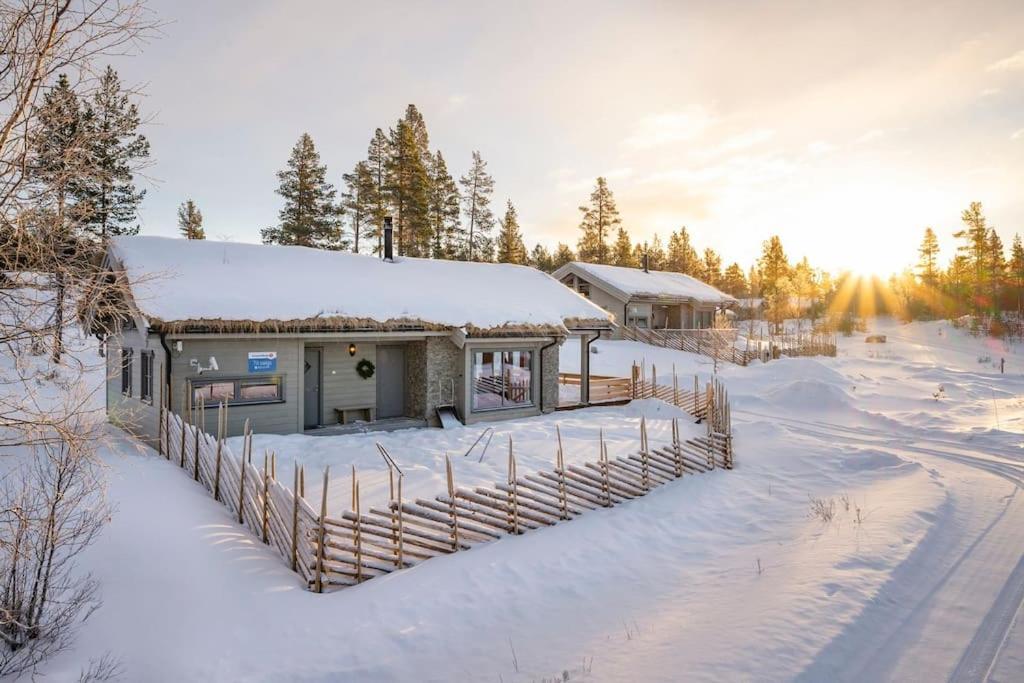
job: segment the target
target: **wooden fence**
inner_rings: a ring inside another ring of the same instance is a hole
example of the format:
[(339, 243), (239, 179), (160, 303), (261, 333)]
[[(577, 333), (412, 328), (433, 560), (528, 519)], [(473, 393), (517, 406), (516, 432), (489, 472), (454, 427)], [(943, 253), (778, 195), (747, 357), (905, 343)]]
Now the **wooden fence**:
[(160, 455), (177, 464), (207, 490), (263, 543), (273, 546), (310, 589), (317, 592), (354, 585), (440, 555), (461, 551), (505, 535), (517, 535), (565, 521), (597, 508), (611, 507), (679, 478), (720, 468), (734, 468), (730, 413), (725, 388), (715, 380), (700, 391), (680, 391), (677, 381), (671, 386), (659, 385), (653, 380), (633, 377), (632, 385), (641, 398), (655, 396), (675, 403), (703, 419), (707, 432), (698, 438), (682, 439), (677, 420), (673, 420), (670, 443), (649, 444), (645, 419), (640, 422), (638, 449), (628, 455), (609, 459), (603, 433), (596, 444), (597, 457), (594, 461), (566, 465), (560, 432), (556, 429), (557, 448), (553, 469), (519, 474), (511, 435), (508, 442), (507, 477), (489, 487), (463, 487), (456, 484), (449, 458), (446, 462), (447, 490), (433, 499), (403, 497), (403, 474), (384, 446), (376, 445), (389, 467), (389, 500), (385, 506), (363, 509), (357, 472), (352, 468), (351, 503), (342, 510), (328, 506), (330, 467), (323, 471), (323, 487), (318, 510), (305, 499), (305, 471), (296, 464), (290, 487), (278, 480), (274, 454), (264, 454), (261, 466), (252, 459), (252, 431), (246, 422), (241, 456), (234, 454), (225, 442), (228, 407), (218, 406), (216, 436), (205, 433), (202, 404), (190, 420), (169, 410), (162, 391), (158, 439)]
[(738, 331), (734, 328), (678, 329), (652, 329), (627, 326), (616, 327), (622, 338), (672, 349), (703, 355), (721, 362), (727, 362), (743, 366), (760, 356), (758, 349), (748, 347), (743, 349), (737, 348)]

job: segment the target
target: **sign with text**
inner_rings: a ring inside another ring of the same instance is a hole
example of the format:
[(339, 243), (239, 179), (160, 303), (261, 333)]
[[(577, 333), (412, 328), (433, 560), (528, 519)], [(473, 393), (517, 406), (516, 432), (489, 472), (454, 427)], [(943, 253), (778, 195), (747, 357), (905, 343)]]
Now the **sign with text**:
[(248, 352), (248, 372), (252, 373), (261, 372), (269, 372), (276, 371), (277, 367), (277, 352)]

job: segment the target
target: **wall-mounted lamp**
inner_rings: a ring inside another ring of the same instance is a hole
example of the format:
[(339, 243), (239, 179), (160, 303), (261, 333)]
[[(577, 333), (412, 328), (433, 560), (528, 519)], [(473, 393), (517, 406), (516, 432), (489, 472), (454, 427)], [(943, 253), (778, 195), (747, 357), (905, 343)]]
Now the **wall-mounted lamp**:
[(348, 351), (350, 356), (354, 357), (357, 351), (357, 347), (354, 343), (350, 343), (348, 347)]

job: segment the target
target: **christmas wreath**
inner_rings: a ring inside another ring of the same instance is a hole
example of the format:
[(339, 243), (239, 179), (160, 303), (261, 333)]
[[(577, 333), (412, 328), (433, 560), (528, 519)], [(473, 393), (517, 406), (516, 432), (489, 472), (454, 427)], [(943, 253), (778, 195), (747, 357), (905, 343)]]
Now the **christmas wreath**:
[(364, 379), (369, 379), (374, 375), (375, 369), (375, 365), (370, 361), (364, 358), (359, 361), (356, 365), (355, 368), (360, 377)]

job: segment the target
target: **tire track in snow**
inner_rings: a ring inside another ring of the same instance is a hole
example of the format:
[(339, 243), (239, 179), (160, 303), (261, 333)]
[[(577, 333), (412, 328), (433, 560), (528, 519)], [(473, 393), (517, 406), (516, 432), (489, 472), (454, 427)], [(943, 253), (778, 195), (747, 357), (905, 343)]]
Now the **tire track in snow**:
[[(1017, 464), (976, 455), (975, 451), (964, 453), (962, 445), (939, 439), (915, 437), (914, 442), (932, 444), (930, 448), (899, 442), (905, 439), (868, 428), (857, 429), (825, 422), (812, 422), (739, 410), (735, 412), (762, 416), (781, 422), (787, 430), (809, 436), (887, 448), (897, 452), (937, 457), (978, 469), (1010, 481), (1016, 488), (996, 518), (991, 521), (905, 617), (891, 633), (910, 627), (914, 620), (926, 616), (934, 600), (1008, 512), (1017, 492), (1024, 488), (1024, 468)], [(1024, 554), (1022, 554), (969, 641), (949, 679), (957, 683), (969, 681), (988, 680), (1005, 646), (1015, 620), (1024, 607)], [(897, 639), (885, 638), (881, 650), (873, 655), (866, 665), (854, 673), (854, 678), (873, 677), (883, 674), (898, 662), (901, 648)], [(922, 558), (915, 553), (907, 560), (912, 568), (926, 567), (943, 555), (929, 544)], [(798, 677), (802, 680), (814, 680), (829, 666), (817, 661)], [(831, 671), (832, 675), (844, 676), (842, 672)]]

